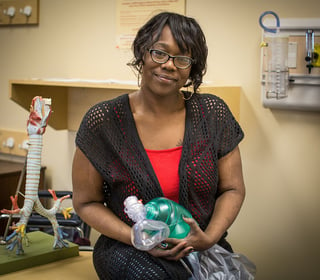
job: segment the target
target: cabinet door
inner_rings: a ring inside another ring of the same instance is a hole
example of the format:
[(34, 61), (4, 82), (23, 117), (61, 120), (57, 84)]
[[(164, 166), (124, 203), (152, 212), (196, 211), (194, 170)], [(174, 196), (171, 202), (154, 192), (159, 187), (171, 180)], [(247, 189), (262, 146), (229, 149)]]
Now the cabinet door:
[[(11, 209), (12, 205), (10, 198), (10, 196), (14, 196), (16, 192), (19, 181), (20, 175), (23, 168), (23, 164), (6, 162), (1, 162), (0, 179), (0, 209)], [(42, 167), (40, 173), (39, 189), (48, 189), (45, 185), (45, 167)], [(7, 221), (6, 219), (0, 219), (0, 236), (3, 236)], [(24, 201), (24, 197), (20, 194), (18, 197), (18, 206), (22, 208)], [(25, 184), (26, 180), (25, 175), (22, 183), (20, 192), (24, 195), (25, 189)]]

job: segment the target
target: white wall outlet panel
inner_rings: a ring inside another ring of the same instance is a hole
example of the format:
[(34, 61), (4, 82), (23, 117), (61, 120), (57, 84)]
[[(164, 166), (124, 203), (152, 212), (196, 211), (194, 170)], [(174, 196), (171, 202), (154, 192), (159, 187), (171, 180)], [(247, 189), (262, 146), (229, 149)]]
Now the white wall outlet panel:
[(39, 24), (39, 0), (0, 0), (0, 27), (4, 26), (4, 27), (20, 25), (35, 25)]
[(28, 142), (28, 137), (27, 132), (19, 131), (12, 130), (0, 129), (0, 154), (14, 155), (17, 156), (26, 156), (27, 154), (27, 150), (25, 149), (26, 145)]

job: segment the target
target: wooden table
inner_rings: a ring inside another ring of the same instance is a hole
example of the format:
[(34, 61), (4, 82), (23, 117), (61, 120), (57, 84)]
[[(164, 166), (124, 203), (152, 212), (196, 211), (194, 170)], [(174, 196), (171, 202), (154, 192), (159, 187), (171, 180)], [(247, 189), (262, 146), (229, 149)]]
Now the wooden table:
[(80, 280), (95, 280), (99, 279), (95, 272), (92, 261), (92, 251), (80, 251), (79, 256), (73, 257), (47, 264), (26, 269), (15, 272), (10, 273), (0, 276), (0, 280), (24, 280), (28, 279), (37, 280), (47, 280), (66, 279), (71, 280), (75, 279)]

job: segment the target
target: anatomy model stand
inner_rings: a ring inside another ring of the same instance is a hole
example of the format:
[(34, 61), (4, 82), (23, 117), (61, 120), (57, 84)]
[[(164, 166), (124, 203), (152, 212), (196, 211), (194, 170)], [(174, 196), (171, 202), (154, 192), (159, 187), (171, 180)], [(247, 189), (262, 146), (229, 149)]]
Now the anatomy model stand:
[(46, 99), (38, 96), (33, 98), (30, 108), (30, 114), (27, 124), (27, 128), (29, 139), (29, 145), (26, 164), (26, 180), (24, 206), (20, 209), (17, 204), (18, 196), (10, 197), (13, 205), (13, 210), (8, 210), (4, 209), (0, 212), (8, 214), (20, 214), (20, 219), (14, 226), (10, 227), (15, 231), (5, 240), (8, 242), (7, 249), (11, 251), (17, 246), (16, 254), (19, 255), (24, 253), (22, 244), (22, 240), (26, 238), (25, 233), (27, 224), (33, 209), (41, 215), (49, 219), (52, 225), (54, 233), (54, 241), (53, 248), (59, 248), (68, 247), (68, 243), (63, 240), (63, 235), (56, 219), (56, 213), (61, 212), (65, 218), (70, 218), (70, 212), (72, 208), (61, 208), (61, 202), (70, 196), (65, 196), (58, 199), (54, 191), (53, 190), (49, 190), (54, 200), (54, 206), (50, 209), (44, 208), (39, 199), (38, 193), (41, 165), (42, 139), (44, 133), (51, 113), (51, 99)]

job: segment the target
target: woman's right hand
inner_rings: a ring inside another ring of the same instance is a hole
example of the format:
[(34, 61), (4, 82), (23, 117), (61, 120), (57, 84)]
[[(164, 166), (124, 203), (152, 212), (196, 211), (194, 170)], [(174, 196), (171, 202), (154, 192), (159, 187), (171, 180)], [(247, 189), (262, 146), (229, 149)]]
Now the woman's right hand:
[[(152, 255), (152, 256), (164, 258), (169, 260), (173, 260), (177, 261), (184, 257), (188, 256), (188, 255), (195, 250), (192, 246), (189, 246), (187, 241), (183, 239), (181, 239), (169, 238), (164, 241), (166, 242), (159, 245), (148, 251), (148, 253)], [(167, 246), (162, 245), (167, 243)]]
[(164, 243), (168, 245), (165, 249), (162, 244), (161, 244), (151, 250), (147, 251), (153, 256), (165, 258), (169, 260), (178, 260), (189, 255), (192, 251), (200, 251), (205, 250), (209, 248), (213, 245), (212, 240), (205, 232), (204, 233), (193, 218), (184, 218), (185, 222), (189, 224), (190, 228), (189, 234), (183, 239), (167, 238)]

